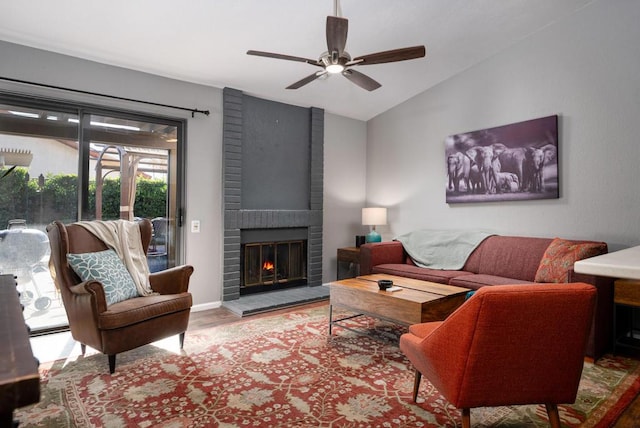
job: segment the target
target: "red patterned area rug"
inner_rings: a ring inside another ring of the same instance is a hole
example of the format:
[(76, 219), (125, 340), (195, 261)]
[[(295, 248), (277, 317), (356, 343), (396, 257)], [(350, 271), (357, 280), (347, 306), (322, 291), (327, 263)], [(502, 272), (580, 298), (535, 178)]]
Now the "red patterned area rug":
[[(95, 354), (41, 365), (42, 397), (39, 404), (16, 411), (21, 427), (384, 427), (453, 427), (461, 424), (461, 413), (453, 407), (423, 378), (418, 404), (411, 402), (413, 372), (397, 345), (400, 327), (363, 317), (352, 319), (350, 325), (362, 329), (362, 335), (337, 327), (331, 340), (327, 335), (328, 306), (294, 310), (286, 314), (245, 320), (232, 324), (187, 333), (184, 352), (176, 353), (150, 345), (119, 355), (115, 375), (108, 375), (106, 356)], [(609, 427), (640, 390), (640, 368), (637, 360), (607, 356), (595, 364), (585, 363), (578, 399), (575, 404), (559, 406), (563, 427)], [(531, 406), (471, 409), (472, 426), (548, 427), (544, 406)]]

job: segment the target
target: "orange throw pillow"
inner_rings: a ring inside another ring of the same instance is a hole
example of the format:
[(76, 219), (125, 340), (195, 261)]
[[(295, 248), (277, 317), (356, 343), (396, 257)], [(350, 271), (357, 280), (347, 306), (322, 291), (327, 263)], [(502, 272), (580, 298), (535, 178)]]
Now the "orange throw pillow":
[(542, 258), (536, 273), (535, 282), (554, 283), (563, 283), (568, 281), (568, 272), (573, 266), (574, 262), (580, 260), (602, 254), (607, 251), (607, 247), (605, 243), (578, 243), (578, 242), (555, 238), (550, 244), (546, 250)]

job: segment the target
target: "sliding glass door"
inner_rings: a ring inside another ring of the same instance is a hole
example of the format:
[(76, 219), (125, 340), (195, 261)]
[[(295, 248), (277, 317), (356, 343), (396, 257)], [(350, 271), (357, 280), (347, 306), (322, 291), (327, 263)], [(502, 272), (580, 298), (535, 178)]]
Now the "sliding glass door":
[(26, 322), (34, 332), (64, 328), (67, 324), (66, 315), (48, 268), (49, 246), (45, 226), (55, 219), (67, 223), (80, 220), (103, 219), (150, 219), (155, 227), (148, 257), (150, 269), (155, 271), (176, 265), (178, 256), (180, 151), (183, 129), (183, 122), (160, 118), (152, 118), (127, 112), (106, 111), (99, 108), (0, 95), (0, 272), (17, 275)]

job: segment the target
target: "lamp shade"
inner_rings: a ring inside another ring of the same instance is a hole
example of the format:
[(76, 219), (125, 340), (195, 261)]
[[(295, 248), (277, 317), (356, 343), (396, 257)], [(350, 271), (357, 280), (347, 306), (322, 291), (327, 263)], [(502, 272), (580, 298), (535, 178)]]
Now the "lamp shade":
[(372, 207), (368, 208), (362, 208), (362, 225), (372, 225), (374, 226), (379, 225), (387, 225), (387, 208), (379, 207)]

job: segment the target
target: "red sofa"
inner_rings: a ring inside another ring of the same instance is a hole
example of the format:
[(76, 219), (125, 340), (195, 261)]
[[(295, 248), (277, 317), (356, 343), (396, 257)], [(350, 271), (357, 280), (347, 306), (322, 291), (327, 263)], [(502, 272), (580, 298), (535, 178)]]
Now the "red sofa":
[[(613, 307), (613, 279), (589, 275), (578, 274), (573, 271), (573, 261), (606, 253), (607, 247), (605, 242), (565, 240), (546, 238), (492, 235), (481, 242), (470, 255), (461, 270), (443, 270), (426, 268), (417, 266), (408, 255), (400, 242), (396, 241), (365, 244), (361, 246), (360, 258), (360, 274), (384, 273), (434, 282), (460, 286), (475, 290), (485, 286), (515, 284), (530, 284), (538, 282), (583, 282), (594, 285), (597, 290), (597, 301), (586, 354), (596, 360), (609, 350), (612, 343)], [(548, 273), (544, 271), (550, 264), (564, 269), (553, 281), (543, 280)]]

